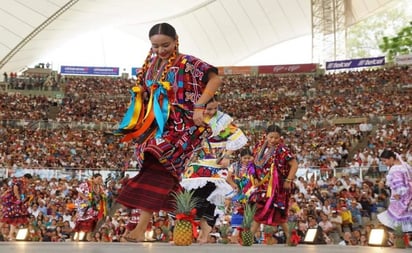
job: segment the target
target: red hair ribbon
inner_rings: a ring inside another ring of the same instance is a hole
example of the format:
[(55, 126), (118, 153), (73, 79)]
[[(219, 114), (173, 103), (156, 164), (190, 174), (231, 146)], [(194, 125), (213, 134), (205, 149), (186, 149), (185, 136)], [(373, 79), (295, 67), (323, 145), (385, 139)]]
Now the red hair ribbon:
[(181, 213), (176, 215), (176, 220), (184, 220), (189, 221), (192, 225), (192, 229), (194, 238), (196, 238), (198, 237), (198, 233), (197, 228), (199, 226), (199, 222), (197, 222), (194, 220), (196, 215), (197, 210), (194, 208), (193, 208), (190, 213), (191, 214), (187, 214)]

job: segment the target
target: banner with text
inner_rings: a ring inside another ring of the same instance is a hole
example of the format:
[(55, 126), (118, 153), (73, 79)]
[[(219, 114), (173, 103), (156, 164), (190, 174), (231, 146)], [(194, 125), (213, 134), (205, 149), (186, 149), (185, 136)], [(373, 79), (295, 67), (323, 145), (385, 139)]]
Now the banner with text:
[(406, 55), (400, 55), (395, 57), (395, 60), (396, 64), (401, 65), (411, 65), (412, 63), (412, 54), (408, 54)]
[(383, 56), (381, 57), (366, 58), (350, 59), (351, 60), (334, 61), (326, 62), (326, 70), (335, 70), (339, 69), (356, 68), (367, 67), (376, 66), (380, 66), (385, 65), (385, 57)]
[(137, 74), (141, 68), (139, 67), (140, 68), (136, 67), (132, 67), (131, 72), (132, 79), (133, 77), (134, 79), (137, 75)]
[(248, 75), (252, 74), (252, 67), (250, 66), (226, 66), (222, 67), (218, 67), (218, 71), (219, 75)]
[(307, 73), (316, 72), (317, 70), (318, 65), (316, 64), (310, 63), (312, 64), (301, 64), (281, 65), (276, 65), (258, 66), (258, 73), (261, 74), (276, 74), (297, 73)]
[(102, 67), (82, 66), (61, 66), (61, 70), (60, 73), (64, 75), (94, 75), (113, 76), (119, 76), (119, 68), (117, 67)]

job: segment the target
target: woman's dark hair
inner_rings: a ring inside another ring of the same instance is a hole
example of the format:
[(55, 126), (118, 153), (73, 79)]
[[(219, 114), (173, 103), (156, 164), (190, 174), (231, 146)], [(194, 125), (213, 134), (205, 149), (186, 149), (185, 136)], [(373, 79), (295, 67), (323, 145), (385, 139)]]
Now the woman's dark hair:
[(382, 153), (381, 152), (380, 158), (388, 159), (392, 158), (396, 159), (396, 155), (393, 151), (385, 149)]
[(175, 28), (171, 25), (167, 23), (160, 23), (155, 25), (150, 29), (149, 34), (149, 38), (150, 38), (155, 35), (159, 34), (168, 36), (174, 39), (177, 39), (177, 34)]
[(280, 135), (282, 135), (282, 131), (280, 127), (276, 125), (272, 125), (268, 126), (268, 127), (266, 131), (266, 133), (270, 133), (275, 132), (279, 134)]
[(252, 152), (251, 151), (248, 147), (243, 148), (240, 152), (240, 157), (247, 156), (247, 155), (252, 156), (253, 156)]
[(23, 175), (25, 176), (24, 177), (28, 179), (32, 179), (32, 175), (28, 173), (27, 173)]
[(94, 173), (96, 174), (93, 174), (92, 178), (102, 177), (103, 176), (99, 173)]

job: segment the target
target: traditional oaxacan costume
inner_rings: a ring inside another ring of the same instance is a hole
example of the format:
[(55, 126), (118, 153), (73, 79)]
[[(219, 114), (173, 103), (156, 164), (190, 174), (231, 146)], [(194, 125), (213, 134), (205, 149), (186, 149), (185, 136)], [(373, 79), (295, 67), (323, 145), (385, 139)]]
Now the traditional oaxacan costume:
[(250, 196), (250, 191), (252, 190), (254, 182), (252, 172), (254, 172), (254, 167), (253, 163), (249, 162), (248, 164), (244, 164), (240, 161), (230, 164), (229, 169), (232, 173), (234, 181), (238, 187), (238, 191), (232, 198), (232, 202), (233, 206), (231, 216), (231, 226), (235, 228), (237, 227), (241, 227), (243, 219), (244, 204), (247, 203)]
[[(378, 220), (384, 225), (393, 229), (400, 225), (403, 232), (412, 232), (412, 172), (411, 168), (405, 162), (401, 161), (403, 163), (398, 165), (393, 165), (389, 170), (388, 174), (386, 178), (386, 182), (387, 186), (391, 189), (391, 196), (390, 203), (386, 211), (382, 212), (377, 215)], [(393, 195), (399, 195), (400, 199), (396, 200)]]
[[(163, 72), (163, 68), (156, 72), (155, 67), (160, 60), (156, 57), (152, 59), (147, 71), (144, 75), (144, 86), (142, 91), (139, 86), (133, 88), (132, 102), (119, 128), (125, 134), (125, 140), (135, 139), (138, 143), (138, 151), (142, 166), (140, 172), (123, 187), (117, 199), (118, 202), (129, 208), (150, 211), (173, 211), (173, 197), (169, 194), (180, 189), (179, 183), (185, 162), (191, 157), (193, 151), (201, 142), (200, 136), (205, 128), (195, 126), (192, 118), (195, 103), (201, 96), (208, 82), (208, 73), (213, 72), (217, 73), (217, 69), (193, 56), (185, 55), (179, 55), (173, 64), (168, 70), (165, 80), (160, 80), (158, 73)], [(144, 100), (143, 93), (148, 93), (149, 100)], [(145, 115), (141, 125), (139, 125), (140, 115)], [(137, 119), (138, 124), (131, 122)], [(140, 110), (145, 113), (135, 113)]]
[(88, 181), (82, 183), (78, 186), (76, 190), (85, 196), (88, 196), (88, 199), (84, 199), (79, 196), (75, 201), (75, 205), (77, 208), (77, 217), (75, 222), (75, 226), (73, 230), (76, 232), (93, 232), (94, 229), (98, 221), (103, 218), (106, 214), (106, 196), (103, 187), (88, 180)]
[(258, 180), (255, 191), (251, 195), (249, 201), (257, 203), (257, 210), (255, 216), (255, 220), (261, 224), (270, 225), (278, 225), (287, 222), (287, 212), (289, 205), (289, 201), (292, 191), (286, 190), (284, 188), (284, 183), (290, 171), (289, 161), (295, 158), (288, 147), (283, 143), (278, 144), (276, 147), (267, 147), (266, 141), (262, 141), (256, 145), (254, 152), (255, 162), (254, 160), (255, 171), (251, 172)]
[(203, 149), (197, 154), (195, 154), (197, 161), (190, 163), (186, 169), (181, 184), (186, 190), (195, 190), (194, 196), (202, 200), (197, 207), (197, 214), (198, 218), (205, 218), (210, 226), (215, 225), (215, 217), (220, 214), (215, 214), (216, 208), (224, 207), (224, 201), (233, 190), (231, 186), (226, 181), (228, 174), (227, 168), (222, 167), (217, 163), (218, 159), (222, 158), (225, 150), (235, 151), (243, 147), (248, 142), (247, 138), (240, 129), (235, 126), (231, 117), (223, 112), (217, 111), (215, 115), (210, 119), (208, 123), (210, 134), (203, 143)]
[[(17, 226), (27, 224), (29, 221), (29, 213), (26, 205), (23, 201), (26, 196), (26, 189), (27, 187), (22, 179), (23, 178), (14, 178), (11, 183), (10, 189), (5, 192), (1, 197), (2, 205), (2, 216), (0, 221), (4, 223)], [(14, 190), (14, 185), (18, 187), (19, 194), (21, 195), (20, 200), (16, 197)]]

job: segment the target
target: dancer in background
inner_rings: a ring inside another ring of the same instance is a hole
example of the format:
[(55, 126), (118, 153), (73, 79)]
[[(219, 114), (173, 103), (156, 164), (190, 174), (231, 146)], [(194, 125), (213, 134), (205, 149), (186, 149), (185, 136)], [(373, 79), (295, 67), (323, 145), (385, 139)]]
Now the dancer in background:
[[(96, 226), (97, 222), (101, 219), (106, 216), (106, 198), (105, 191), (103, 187), (103, 183), (102, 174), (96, 173), (88, 180), (80, 184), (77, 188), (78, 196), (75, 202), (77, 209), (77, 216), (75, 222), (74, 232), (78, 232), (78, 234), (81, 232), (85, 233), (86, 240), (90, 241), (92, 238), (92, 233)], [(76, 240), (80, 240), (79, 236)]]
[(252, 194), (249, 200), (257, 204), (257, 209), (254, 220), (252, 224), (251, 231), (255, 234), (262, 223), (263, 224), (273, 226), (281, 225), (285, 235), (288, 235), (287, 217), (289, 205), (289, 200), (291, 196), (294, 185), (293, 181), (298, 168), (298, 163), (295, 156), (290, 149), (283, 141), (281, 128), (275, 125), (272, 125), (267, 128), (265, 138), (256, 145), (254, 152), (255, 175), (258, 182), (255, 190)]
[(218, 216), (223, 217), (224, 213), (219, 210), (224, 210), (225, 200), (237, 187), (229, 175), (228, 167), (232, 158), (233, 152), (240, 149), (247, 144), (248, 139), (238, 127), (233, 123), (233, 119), (229, 115), (224, 113), (219, 110), (219, 102), (216, 94), (207, 105), (204, 113), (206, 121), (209, 127), (208, 130), (209, 135), (206, 136), (203, 142), (201, 151), (195, 154), (194, 160), (186, 169), (181, 185), (187, 190), (194, 190), (194, 196), (201, 200), (197, 208), (197, 215), (200, 220), (200, 231), (198, 239), (198, 243), (206, 243), (210, 232), (215, 224)]
[(254, 182), (254, 176), (249, 173), (251, 173), (250, 169), (253, 168), (253, 155), (251, 150), (249, 147), (245, 147), (239, 152), (239, 156), (238, 161), (232, 163), (229, 167), (229, 177), (235, 183), (234, 188), (236, 193), (232, 196), (231, 202), (232, 200), (231, 221), (230, 223), (232, 228), (234, 228), (231, 239), (233, 242), (237, 242), (238, 232), (237, 228), (241, 227), (243, 219), (244, 204), (248, 202), (249, 195), (250, 191), (249, 191), (256, 182)]
[(0, 227), (2, 227), (4, 223), (10, 225), (10, 228), (8, 238), (10, 240), (15, 240), (16, 232), (16, 228), (22, 225), (24, 226), (28, 224), (29, 220), (29, 214), (27, 206), (27, 202), (31, 199), (28, 190), (28, 186), (31, 182), (32, 178), (31, 174), (24, 174), (24, 176), (17, 178), (13, 178), (10, 185), (8, 190), (1, 196), (2, 206), (2, 215), (0, 221)]
[(411, 174), (412, 170), (410, 166), (404, 162), (403, 163), (401, 156), (390, 150), (385, 150), (381, 153), (380, 158), (382, 161), (389, 169), (386, 179), (386, 185), (391, 189), (390, 202), (386, 211), (382, 212), (377, 215), (378, 220), (384, 225), (390, 228), (394, 229), (398, 226), (401, 226), (403, 232), (412, 232), (412, 202), (411, 204), (412, 196), (412, 181)]

